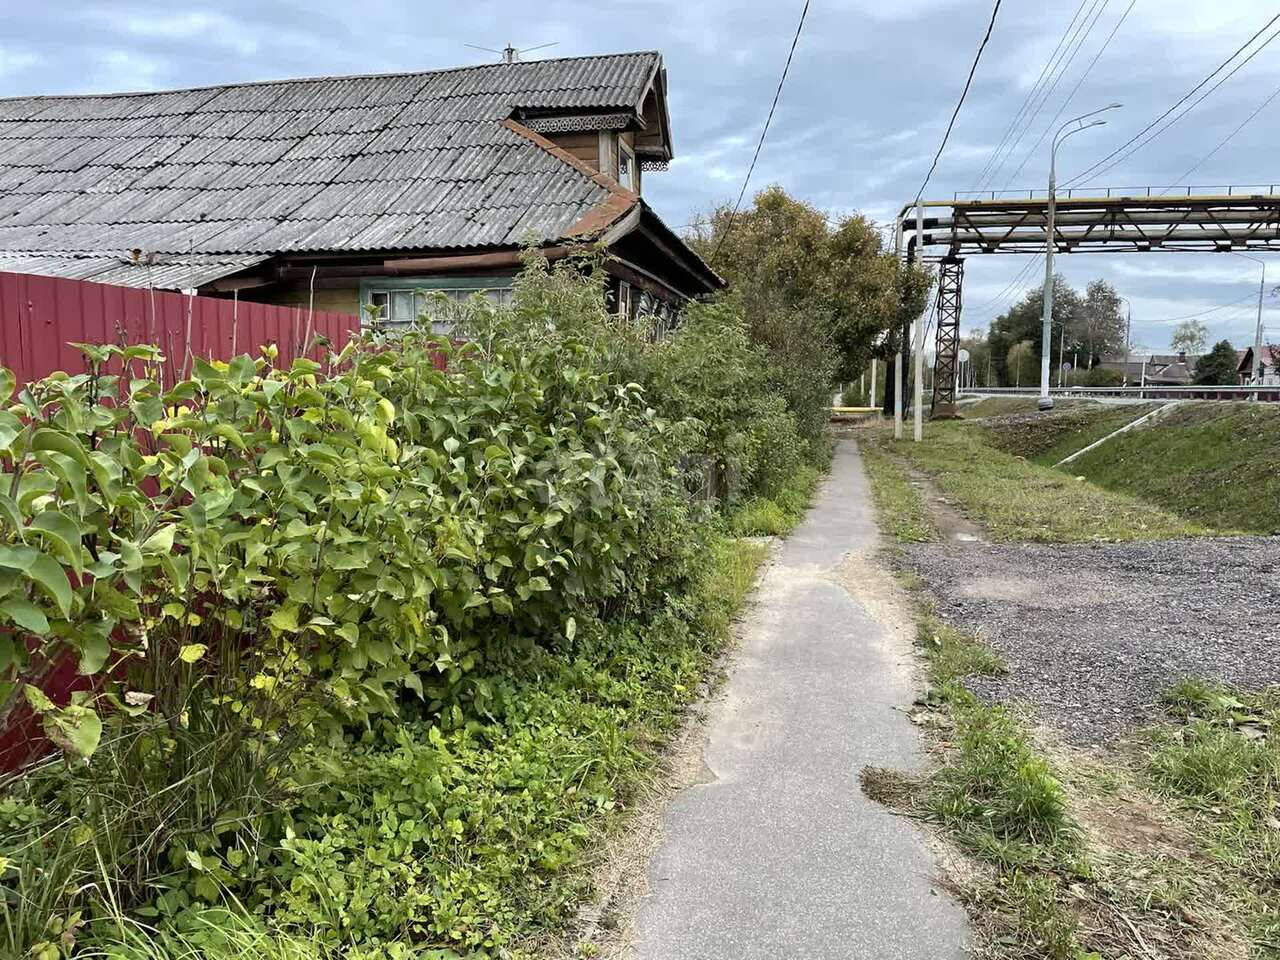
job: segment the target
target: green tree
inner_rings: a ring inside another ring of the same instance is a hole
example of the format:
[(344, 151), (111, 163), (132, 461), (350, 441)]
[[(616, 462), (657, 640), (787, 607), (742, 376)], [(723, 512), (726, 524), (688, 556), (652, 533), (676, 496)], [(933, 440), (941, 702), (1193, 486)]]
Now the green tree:
[(923, 310), (930, 283), (926, 270), (900, 266), (871, 221), (857, 213), (833, 222), (813, 206), (790, 197), (781, 187), (772, 186), (757, 194), (751, 207), (736, 214), (726, 205), (716, 208), (698, 227), (689, 241), (731, 285), (729, 297), (737, 303), (747, 321), (750, 337), (768, 351), (771, 372), (801, 420), (820, 430), (832, 384), (838, 380), (851, 381), (866, 369), (872, 356), (891, 354), (904, 316), (918, 316)]
[(979, 386), (990, 386), (989, 377), (994, 375), (994, 366), (992, 362), (991, 349), (984, 330), (976, 329), (960, 340), (960, 348), (968, 351), (969, 357), (967, 375), (972, 382)]
[[(1043, 291), (1038, 287), (1027, 292), (1022, 300), (992, 321), (988, 336), (993, 358), (998, 366), (1004, 361), (1003, 369), (997, 370), (1002, 383), (1012, 385), (1015, 378), (1009, 371), (1007, 360), (1013, 348), (1024, 341), (1028, 342), (1037, 363), (1041, 354)], [(1083, 310), (1081, 296), (1059, 275), (1055, 275), (1052, 320), (1051, 357), (1058, 358), (1060, 342), (1065, 347), (1061, 351), (1067, 358), (1086, 349), (1079, 335)], [(1065, 343), (1061, 336), (1065, 325), (1066, 330)]]
[(1200, 385), (1228, 385), (1237, 383), (1237, 357), (1236, 350), (1229, 341), (1223, 340), (1214, 345), (1211, 351), (1199, 360), (1196, 366), (1194, 382)]
[(1029, 340), (1024, 340), (1015, 344), (1009, 349), (1006, 359), (1006, 368), (1010, 385), (1017, 386), (1033, 383), (1038, 376), (1039, 363), (1033, 343)]
[[(1084, 349), (1080, 356), (1082, 366), (1091, 369), (1101, 358), (1118, 353), (1125, 343), (1125, 320), (1120, 311), (1121, 300), (1115, 289), (1104, 280), (1099, 279), (1089, 282), (1079, 313), (1078, 339), (1083, 341)], [(1067, 338), (1071, 339), (1070, 329)]]
[(1202, 321), (1190, 319), (1182, 322), (1177, 325), (1171, 338), (1171, 348), (1176, 351), (1184, 351), (1188, 354), (1197, 355), (1204, 353), (1208, 337), (1208, 328)]

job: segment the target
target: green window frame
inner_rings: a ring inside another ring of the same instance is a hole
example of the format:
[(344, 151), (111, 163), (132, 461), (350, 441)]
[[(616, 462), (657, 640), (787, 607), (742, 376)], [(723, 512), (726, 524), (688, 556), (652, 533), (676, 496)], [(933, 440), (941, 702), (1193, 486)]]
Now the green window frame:
[(434, 316), (431, 311), (437, 301), (431, 294), (442, 293), (451, 303), (460, 304), (476, 293), (485, 294), (497, 307), (510, 305), (514, 275), (482, 276), (382, 277), (362, 280), (360, 286), (361, 322), (368, 324), (370, 306), (382, 307), (382, 328), (390, 330), (402, 330), (413, 327), (423, 313), (431, 317), (433, 333), (448, 333), (453, 325), (448, 315)]

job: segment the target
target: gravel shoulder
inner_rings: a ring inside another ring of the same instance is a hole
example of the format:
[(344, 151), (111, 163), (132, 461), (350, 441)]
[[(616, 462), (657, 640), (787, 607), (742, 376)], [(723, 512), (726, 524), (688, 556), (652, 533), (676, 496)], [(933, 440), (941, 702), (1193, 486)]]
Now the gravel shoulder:
[(1252, 690), (1280, 682), (1280, 537), (1241, 537), (1079, 545), (952, 543), (911, 545), (902, 549), (901, 566), (922, 579), (942, 618), (977, 633), (997, 651), (1009, 667), (1008, 677), (972, 678), (970, 688), (988, 701), (1020, 703), (1068, 743), (1080, 746), (1103, 745), (1158, 718), (1162, 692), (1185, 676), (1214, 679)]

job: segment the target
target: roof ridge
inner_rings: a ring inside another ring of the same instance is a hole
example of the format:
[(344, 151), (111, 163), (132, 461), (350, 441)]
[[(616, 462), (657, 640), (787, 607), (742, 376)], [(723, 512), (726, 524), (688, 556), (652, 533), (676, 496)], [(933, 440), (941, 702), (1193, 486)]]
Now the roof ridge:
[(345, 74), (282, 78), (148, 90), (71, 94), (43, 94), (0, 97), (0, 103), (19, 101), (57, 101), (159, 96), (169, 94), (232, 89), (280, 84), (300, 84), (350, 80), (385, 79), (465, 72), (484, 69), (497, 69), (551, 63), (561, 63), (586, 60), (602, 60), (649, 56), (661, 59), (661, 52), (654, 49), (603, 54), (591, 54), (506, 63), (487, 63), (428, 69), (365, 74)]

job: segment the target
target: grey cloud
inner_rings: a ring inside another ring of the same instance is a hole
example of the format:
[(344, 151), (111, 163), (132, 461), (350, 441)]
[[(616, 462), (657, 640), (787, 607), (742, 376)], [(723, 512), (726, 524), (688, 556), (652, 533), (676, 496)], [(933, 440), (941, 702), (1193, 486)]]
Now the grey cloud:
[[(801, 2), (698, 0), (557, 0), (537, 6), (506, 0), (468, 3), (310, 0), (236, 0), (176, 6), (118, 0), (62, 0), (52, 4), (0, 5), (0, 95), (103, 91), (123, 85), (181, 86), (307, 75), (428, 69), (489, 59), (465, 44), (529, 46), (555, 41), (558, 45), (538, 55), (564, 56), (628, 49), (659, 48), (668, 62), (678, 165), (646, 180), (646, 193), (667, 221), (678, 227), (714, 203), (735, 198), (786, 55)], [(915, 193), (937, 145), (990, 12), (990, 0), (815, 0), (752, 189), (774, 182), (828, 210), (860, 209), (883, 221)], [(1060, 158), (1065, 178), (1088, 167), (1155, 117), (1275, 13), (1270, 0), (1168, 0), (1140, 1), (1063, 115), (1119, 99), (1126, 104), (1105, 127), (1069, 141)], [(954, 134), (928, 192), (942, 198), (972, 186), (1075, 10), (1076, 4), (1006, 3)], [(1224, 303), (1249, 292), (1249, 265), (1241, 260), (1237, 280), (1219, 258), (1066, 256), (1058, 266), (1077, 286), (1103, 275), (1134, 303), (1135, 338), (1159, 347), (1167, 343), (1167, 318)], [(1167, 185), (1195, 163), (1280, 85), (1280, 42), (1253, 61), (1171, 131), (1102, 177), (1112, 184)], [(1097, 26), (995, 184), (1042, 189), (1047, 158), (1036, 142), (1129, 0), (1107, 0)], [(1194, 175), (1199, 183), (1235, 183), (1270, 179), (1277, 149), (1279, 100)], [(1023, 257), (971, 258), (966, 328), (985, 325), (996, 309), (977, 311), (1025, 265)], [(1238, 333), (1249, 317), (1227, 310), (1204, 317), (1214, 336)]]

